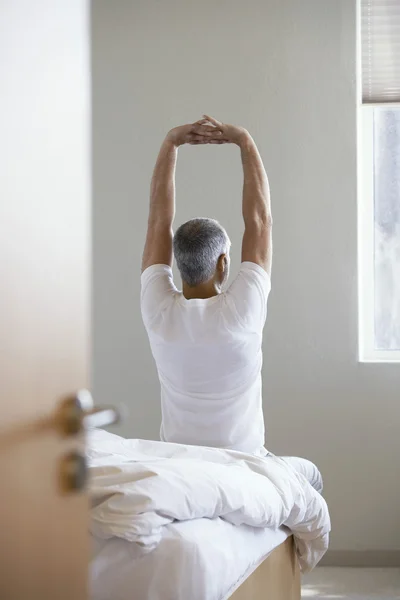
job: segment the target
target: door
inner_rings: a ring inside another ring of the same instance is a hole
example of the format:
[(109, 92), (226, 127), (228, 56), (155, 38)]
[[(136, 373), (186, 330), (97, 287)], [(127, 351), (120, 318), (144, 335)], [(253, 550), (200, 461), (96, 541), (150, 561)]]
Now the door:
[(0, 0), (0, 286), (0, 386), (1, 400), (0, 435), (0, 599), (5, 600), (82, 600), (87, 597), (88, 544), (87, 533), (88, 505), (85, 493), (62, 490), (60, 476), (61, 464), (70, 451), (78, 450), (79, 436), (63, 436), (57, 427), (57, 407), (63, 398), (88, 384), (89, 365), (90, 213), (88, 6), (84, 0)]

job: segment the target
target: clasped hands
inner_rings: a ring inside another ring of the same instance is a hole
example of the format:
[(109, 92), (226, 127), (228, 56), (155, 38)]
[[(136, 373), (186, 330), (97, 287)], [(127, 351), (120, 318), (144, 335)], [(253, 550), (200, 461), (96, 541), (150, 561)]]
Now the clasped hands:
[(177, 147), (187, 144), (191, 145), (214, 144), (236, 144), (240, 146), (249, 135), (245, 128), (223, 123), (205, 114), (202, 119), (194, 123), (177, 127), (171, 130), (167, 136), (167, 140)]

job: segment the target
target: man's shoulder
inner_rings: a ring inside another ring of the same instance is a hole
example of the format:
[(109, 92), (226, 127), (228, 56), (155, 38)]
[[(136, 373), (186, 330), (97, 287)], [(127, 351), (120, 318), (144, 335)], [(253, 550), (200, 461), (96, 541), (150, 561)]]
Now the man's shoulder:
[(158, 280), (156, 279), (162, 278), (173, 279), (172, 269), (169, 265), (163, 264), (152, 264), (142, 271), (140, 279), (142, 287), (146, 285), (151, 281)]
[(250, 299), (254, 294), (263, 296), (261, 297), (266, 300), (271, 289), (271, 280), (269, 274), (258, 264), (246, 261), (247, 262), (242, 262), (238, 273), (227, 290), (226, 292), (227, 296), (238, 297), (247, 297)]
[(266, 284), (270, 284), (270, 276), (266, 270), (258, 264), (253, 262), (247, 261), (243, 261), (240, 266), (236, 279), (244, 278), (248, 280), (261, 281), (265, 282)]
[(173, 281), (172, 270), (170, 266), (163, 264), (156, 264), (150, 266), (143, 271), (141, 275), (141, 298), (140, 300), (142, 315), (146, 327), (149, 327), (153, 320), (157, 317), (167, 304), (171, 302), (176, 294), (177, 290)]
[(267, 302), (271, 286), (270, 275), (258, 264), (246, 261), (242, 263), (238, 274), (226, 292), (227, 302), (234, 308), (237, 317), (242, 326), (252, 332), (261, 332), (264, 326), (267, 312)]

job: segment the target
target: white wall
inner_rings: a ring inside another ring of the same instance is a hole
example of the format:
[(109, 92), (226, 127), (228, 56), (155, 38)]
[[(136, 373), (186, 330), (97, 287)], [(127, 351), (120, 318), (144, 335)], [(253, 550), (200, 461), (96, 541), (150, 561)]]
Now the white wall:
[[(269, 448), (276, 453), (304, 455), (317, 462), (324, 474), (333, 523), (332, 548), (341, 550), (400, 549), (399, 488), (400, 366), (357, 364), (357, 335), (355, 2), (348, 0), (226, 0), (197, 2), (171, 1), (96, 0), (93, 6), (94, 187), (94, 389), (98, 402), (123, 401), (130, 406), (130, 416), (119, 430), (126, 436), (157, 437), (160, 417), (158, 381), (139, 313), (139, 271), (147, 218), (149, 179), (162, 137), (171, 126), (196, 119), (204, 112), (247, 126), (258, 142), (270, 176), (273, 199), (275, 251), (272, 292), (265, 338), (264, 396)], [(242, 227), (240, 211), (241, 177), (238, 150), (230, 147), (183, 148), (179, 159), (177, 223), (197, 215), (215, 216), (225, 224), (233, 241), (233, 263), (238, 264)]]

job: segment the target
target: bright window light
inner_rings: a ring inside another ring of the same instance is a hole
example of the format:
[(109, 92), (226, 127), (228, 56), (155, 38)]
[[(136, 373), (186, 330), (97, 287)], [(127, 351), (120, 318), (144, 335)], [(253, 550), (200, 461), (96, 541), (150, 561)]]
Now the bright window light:
[(360, 107), (359, 124), (359, 307), (360, 311), (359, 328), (359, 340), (360, 360), (367, 362), (400, 362), (400, 105), (369, 106), (364, 104)]

